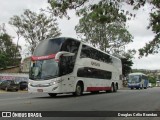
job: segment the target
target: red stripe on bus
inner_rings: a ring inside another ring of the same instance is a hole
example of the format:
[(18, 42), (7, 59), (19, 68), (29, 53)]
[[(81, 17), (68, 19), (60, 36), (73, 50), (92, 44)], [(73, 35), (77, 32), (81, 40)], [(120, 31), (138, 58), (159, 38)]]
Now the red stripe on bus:
[(42, 56), (31, 56), (31, 60), (45, 60), (55, 58), (55, 55), (57, 54), (50, 54), (52, 55)]
[(111, 90), (111, 87), (87, 87), (87, 91), (89, 92), (90, 91), (102, 91)]

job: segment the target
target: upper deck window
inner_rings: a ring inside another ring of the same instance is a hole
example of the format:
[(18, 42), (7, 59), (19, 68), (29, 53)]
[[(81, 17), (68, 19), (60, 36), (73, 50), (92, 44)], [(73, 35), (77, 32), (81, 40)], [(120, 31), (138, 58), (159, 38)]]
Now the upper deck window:
[(88, 46), (84, 45), (82, 45), (82, 48), (80, 56), (82, 58), (89, 58), (97, 60), (103, 62), (108, 63), (112, 63), (112, 59), (111, 56), (102, 52), (100, 52), (100, 51)]
[(65, 40), (64, 38), (55, 38), (57, 39), (53, 39), (45, 40), (41, 42), (40, 43), (36, 48), (33, 54), (35, 56), (43, 56), (53, 54), (55, 54), (60, 51), (61, 46)]

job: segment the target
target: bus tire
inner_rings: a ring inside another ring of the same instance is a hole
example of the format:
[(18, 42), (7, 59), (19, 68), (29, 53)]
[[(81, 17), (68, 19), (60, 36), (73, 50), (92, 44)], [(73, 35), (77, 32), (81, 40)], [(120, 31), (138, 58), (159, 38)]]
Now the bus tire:
[(118, 84), (116, 83), (114, 86), (114, 92), (117, 92), (118, 88)]
[(111, 86), (111, 90), (108, 92), (114, 92), (114, 88), (115, 90), (114, 85), (113, 83)]
[(114, 92), (117, 92), (117, 88), (118, 87), (114, 86)]
[(58, 94), (54, 93), (47, 93), (51, 96), (49, 97), (54, 97)]
[(83, 91), (83, 87), (81, 83), (80, 85), (79, 81), (76, 86), (76, 89), (74, 93), (72, 94), (75, 96), (81, 96)]

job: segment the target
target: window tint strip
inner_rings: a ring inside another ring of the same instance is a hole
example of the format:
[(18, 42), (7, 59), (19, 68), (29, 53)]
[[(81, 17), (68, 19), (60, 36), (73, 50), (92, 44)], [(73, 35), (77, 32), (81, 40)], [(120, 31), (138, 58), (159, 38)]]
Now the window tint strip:
[(87, 67), (82, 67), (84, 68), (79, 68), (77, 74), (78, 77), (95, 78), (102, 79), (111, 79), (112, 77), (112, 72), (98, 69)]

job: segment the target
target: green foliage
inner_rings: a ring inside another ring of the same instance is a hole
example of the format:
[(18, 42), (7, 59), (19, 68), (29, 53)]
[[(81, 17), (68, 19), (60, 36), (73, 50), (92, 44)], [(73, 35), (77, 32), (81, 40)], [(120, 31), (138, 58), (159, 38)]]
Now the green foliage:
[(61, 18), (64, 16), (69, 18), (67, 19), (71, 18), (67, 15), (67, 10), (71, 9), (75, 9), (75, 10), (85, 4), (88, 0), (48, 0), (48, 2), (50, 5), (52, 9), (52, 11), (54, 15), (55, 16), (59, 16)]
[(130, 72), (131, 74), (131, 69), (132, 71), (131, 67), (133, 64), (132, 60), (125, 58), (121, 58), (122, 64), (122, 73), (125, 78)]
[(145, 55), (146, 56), (148, 56), (148, 54), (153, 54), (158, 53), (160, 46), (160, 10), (156, 12), (150, 14), (151, 18), (150, 19), (150, 24), (148, 28), (149, 28), (151, 27), (153, 32), (156, 34), (153, 40), (148, 43), (146, 43), (145, 47), (140, 49), (139, 50), (140, 55), (141, 57)]
[(6, 57), (8, 56), (3, 53), (0, 53), (0, 68), (6, 68), (7, 66), (8, 60), (10, 60)]
[(156, 84), (156, 77), (152, 76), (149, 75), (148, 78), (150, 83), (155, 84)]
[(136, 52), (135, 50), (129, 50), (122, 55), (125, 57), (121, 58), (122, 64), (122, 73), (124, 77), (127, 77), (128, 74), (132, 72), (132, 68), (131, 68), (133, 64), (132, 59)]
[(61, 34), (59, 29), (58, 28), (58, 24), (56, 23), (56, 19), (51, 15), (48, 16), (42, 12), (41, 12), (38, 14), (27, 9), (27, 10), (23, 11), (25, 12), (20, 16), (18, 16), (16, 15), (11, 18), (9, 22), (12, 25), (17, 28), (17, 31), (16, 31), (19, 35), (23, 36), (27, 44), (28, 44), (29, 52), (32, 53), (39, 42), (40, 41), (50, 38), (53, 38), (59, 36)]
[(19, 46), (17, 46), (13, 43), (12, 38), (11, 36), (7, 34), (5, 28), (1, 26), (0, 27), (0, 46), (1, 44), (0, 49), (0, 68), (6, 68), (8, 66), (12, 66), (19, 65), (20, 60), (19, 62), (17, 59), (17, 58), (21, 58), (20, 51), (21, 47)]
[(144, 56), (148, 56), (149, 54), (153, 54), (158, 53), (160, 49), (159, 50), (160, 42), (160, 0), (153, 0), (149, 1), (145, 0), (141, 0), (137, 2), (136, 0), (129, 0), (133, 2), (132, 3), (131, 5), (134, 5), (135, 10), (136, 9), (140, 8), (140, 7), (145, 5), (146, 3), (150, 3), (152, 6), (152, 10), (150, 14), (150, 24), (148, 26), (148, 30), (150, 27), (155, 34), (155, 36), (153, 40), (152, 40), (148, 43), (146, 43), (146, 44), (143, 48), (139, 49), (139, 53), (140, 57)]
[[(127, 30), (125, 27), (126, 17), (123, 13), (119, 12), (119, 11), (116, 6), (112, 5), (106, 1), (102, 1), (104, 2), (99, 2), (98, 4), (90, 5), (90, 8), (87, 12), (86, 8), (82, 9), (76, 13), (83, 15), (83, 16), (80, 20), (79, 25), (78, 25), (75, 27), (76, 31), (83, 40), (102, 50), (115, 55), (116, 57), (118, 54), (118, 57), (123, 54), (123, 57), (125, 58), (121, 58), (122, 62), (122, 66), (123, 75), (126, 76), (127, 76), (127, 74), (131, 72), (131, 67), (133, 64), (132, 59), (131, 61), (132, 56), (124, 51), (125, 47), (125, 45), (131, 42), (133, 37), (132, 36)], [(91, 9), (92, 11), (89, 10)]]
[(112, 6), (106, 1), (102, 1), (97, 4), (91, 5), (90, 4), (90, 8), (88, 11), (86, 8), (82, 9), (77, 12), (78, 15), (83, 15), (83, 16), (80, 20), (79, 25), (78, 25), (75, 27), (76, 31), (83, 40), (88, 42), (92, 44), (94, 46), (99, 46), (100, 49), (107, 52), (114, 51), (114, 53), (116, 48), (116, 52), (120, 52), (124, 46), (130, 42), (132, 42), (132, 36), (127, 30), (125, 27), (126, 17), (122, 12), (118, 11), (117, 7), (112, 5)]

